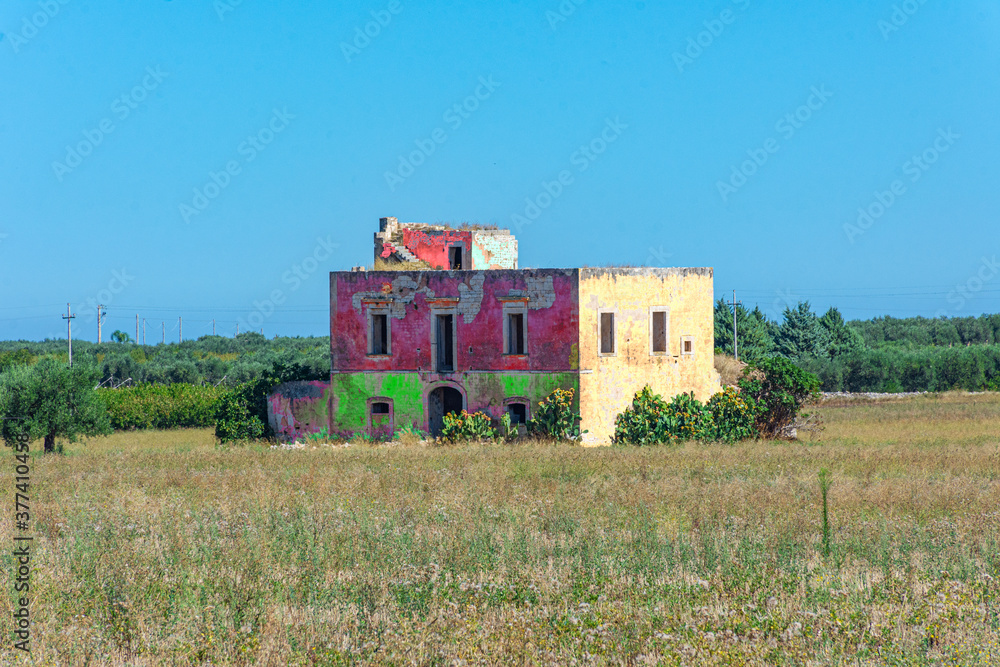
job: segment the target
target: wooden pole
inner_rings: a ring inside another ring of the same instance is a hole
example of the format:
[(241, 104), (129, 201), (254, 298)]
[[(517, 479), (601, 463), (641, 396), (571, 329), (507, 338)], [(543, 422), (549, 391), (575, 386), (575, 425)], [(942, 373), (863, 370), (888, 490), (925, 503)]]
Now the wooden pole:
[(733, 291), (733, 300), (729, 303), (733, 308), (733, 332), (734, 354), (735, 360), (739, 362), (738, 349), (737, 326), (737, 307), (742, 303), (735, 300), (735, 288)]
[(69, 366), (72, 367), (72, 347), (71, 324), (71, 320), (77, 317), (71, 313), (70, 304), (67, 302), (67, 314), (62, 318), (67, 320), (68, 352), (68, 356)]

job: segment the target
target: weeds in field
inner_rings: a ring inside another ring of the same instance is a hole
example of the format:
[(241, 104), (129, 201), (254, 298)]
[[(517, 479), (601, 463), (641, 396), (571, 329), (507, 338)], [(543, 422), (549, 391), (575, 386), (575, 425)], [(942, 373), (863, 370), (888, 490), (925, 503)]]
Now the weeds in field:
[(827, 559), (830, 555), (830, 534), (828, 504), (828, 493), (830, 485), (830, 481), (829, 472), (826, 468), (822, 468), (819, 473), (819, 478), (822, 501), (822, 532), (823, 554)]
[[(758, 441), (729, 447), (689, 443), (667, 448), (584, 448), (566, 445), (320, 448), (291, 452), (253, 445), (217, 450), (210, 430), (129, 433), (68, 446), (65, 457), (38, 457), (33, 467), (37, 543), (32, 660), (39, 664), (448, 664), (452, 663), (613, 664), (996, 664), (1000, 658), (1000, 555), (999, 401), (986, 398), (972, 404), (927, 402), (823, 409), (835, 438), (808, 444)], [(930, 424), (957, 411), (969, 418), (950, 440), (906, 442), (904, 424)], [(826, 487), (836, 526), (816, 515), (816, 470), (836, 470), (836, 483)], [(8, 579), (1, 597), (0, 633), (9, 636), (13, 591)], [(3, 645), (0, 664), (26, 663)], [(0, 540), (11, 540), (10, 522), (0, 522)]]

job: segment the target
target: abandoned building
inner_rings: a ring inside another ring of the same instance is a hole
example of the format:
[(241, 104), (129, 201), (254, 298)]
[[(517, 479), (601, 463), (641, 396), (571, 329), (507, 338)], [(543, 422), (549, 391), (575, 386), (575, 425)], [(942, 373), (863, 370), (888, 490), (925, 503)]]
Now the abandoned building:
[[(331, 382), (291, 383), (279, 386), (269, 399), (271, 426), (281, 436), (290, 438), (324, 428), (337, 433), (392, 431), (406, 425), (437, 435), (446, 413), (463, 410), (484, 412), (497, 419), (507, 412), (514, 422), (527, 422), (540, 401), (557, 388), (572, 389), (581, 418), (584, 444), (609, 444), (617, 414), (629, 405), (634, 393), (646, 384), (665, 397), (690, 391), (703, 401), (721, 388), (713, 362), (713, 273), (711, 268), (622, 268), (516, 269), (516, 242), (509, 233), (485, 235), (505, 239), (501, 260), (514, 266), (506, 268), (474, 268), (488, 262), (497, 264), (498, 253), (476, 250), (476, 235), (457, 236), (449, 229), (420, 230), (434, 241), (403, 240), (403, 246), (429, 263), (453, 259), (452, 248), (461, 247), (460, 262), (471, 261), (471, 268), (439, 270), (342, 271), (330, 273)], [(391, 245), (408, 227), (384, 217), (377, 239)], [(389, 251), (410, 263), (397, 244)]]

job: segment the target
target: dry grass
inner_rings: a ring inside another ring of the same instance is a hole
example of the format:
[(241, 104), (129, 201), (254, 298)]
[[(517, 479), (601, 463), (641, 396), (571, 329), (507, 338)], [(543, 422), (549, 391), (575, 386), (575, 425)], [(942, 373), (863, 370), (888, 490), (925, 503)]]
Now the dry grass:
[(721, 379), (722, 386), (736, 386), (747, 364), (736, 360), (734, 357), (722, 354), (714, 354), (714, 366), (716, 371), (720, 373)]
[[(898, 402), (821, 408), (829, 428), (812, 443), (691, 444), (650, 449), (581, 448), (548, 445), (443, 447), (407, 446), (279, 451), (263, 447), (217, 449), (208, 430), (123, 434), (67, 447), (67, 454), (36, 459), (32, 476), (37, 555), (33, 615), (37, 664), (573, 664), (997, 664), (1000, 560), (1000, 399), (947, 396)], [(831, 470), (832, 555), (822, 557), (817, 472)], [(0, 631), (8, 638), (12, 604), (7, 581)], [(11, 521), (2, 521), (0, 539), (11, 545)], [(0, 662), (21, 665), (6, 644)], [(3, 484), (12, 485), (10, 466), (4, 466)]]

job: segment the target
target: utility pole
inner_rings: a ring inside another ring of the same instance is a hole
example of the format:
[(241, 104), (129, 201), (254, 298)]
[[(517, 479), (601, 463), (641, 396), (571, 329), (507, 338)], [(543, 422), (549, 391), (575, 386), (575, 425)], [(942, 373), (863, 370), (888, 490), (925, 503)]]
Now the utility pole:
[(98, 339), (99, 345), (102, 341), (102, 321), (103, 317), (102, 312), (106, 307), (102, 305), (98, 305), (97, 308)]
[(165, 344), (165, 322), (161, 321), (161, 343)]
[(183, 342), (182, 341), (182, 317), (179, 317), (179, 343)]
[(216, 334), (216, 330), (215, 319), (212, 320), (213, 328), (213, 334), (211, 335), (215, 336)]
[(737, 306), (742, 304), (735, 300), (735, 288), (733, 291), (733, 300), (727, 304), (733, 307), (733, 333), (734, 355), (737, 362), (739, 360), (738, 353), (737, 323)]
[(236, 330), (236, 334), (238, 337), (239, 333), (239, 323), (237, 323)]
[(147, 319), (143, 318), (142, 323), (142, 343), (144, 347), (146, 345), (145, 340), (145, 332), (146, 320)]
[(136, 316), (136, 324), (135, 343), (138, 344), (139, 336), (139, 317), (137, 313)]
[(61, 317), (67, 320), (68, 344), (68, 356), (69, 366), (72, 367), (72, 348), (71, 325), (71, 320), (77, 317), (71, 313), (70, 304), (67, 302), (67, 314)]

